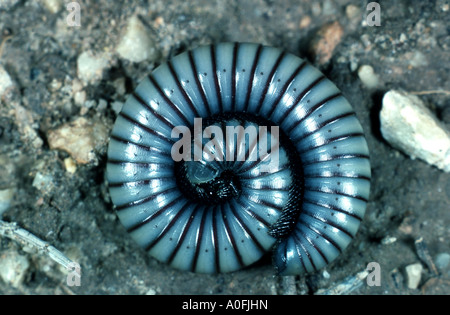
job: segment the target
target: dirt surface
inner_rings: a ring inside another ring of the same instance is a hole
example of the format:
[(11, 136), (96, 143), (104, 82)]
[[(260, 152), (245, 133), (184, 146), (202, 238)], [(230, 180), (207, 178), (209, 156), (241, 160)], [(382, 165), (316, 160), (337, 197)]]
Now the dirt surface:
[[(0, 280), (0, 294), (311, 294), (334, 286), (364, 270), (369, 262), (379, 262), (381, 269), (381, 286), (368, 286), (365, 280), (350, 294), (450, 294), (450, 273), (448, 265), (434, 274), (432, 265), (415, 245), (415, 239), (424, 238), (432, 263), (439, 254), (450, 254), (450, 175), (397, 151), (384, 141), (379, 130), (379, 113), (383, 94), (392, 88), (412, 91), (449, 90), (450, 56), (449, 20), (450, 12), (448, 1), (381, 1), (381, 26), (369, 26), (366, 21), (368, 1), (330, 0), (323, 1), (291, 0), (236, 0), (226, 1), (192, 0), (80, 1), (80, 27), (67, 26), (66, 1), (49, 1), (1, 0), (0, 8), (0, 64), (8, 74), (12, 82), (0, 98), (0, 189), (13, 192), (11, 206), (2, 214), (2, 221), (13, 222), (53, 245), (80, 264), (82, 269), (81, 286), (67, 286), (65, 274), (48, 257), (37, 254), (6, 238), (0, 238), (0, 260), (15, 251), (30, 262), (21, 280), (15, 287)], [(318, 67), (338, 86), (353, 105), (363, 125), (371, 153), (373, 177), (371, 195), (366, 216), (356, 239), (338, 260), (323, 271), (307, 277), (282, 278), (275, 275), (268, 256), (256, 265), (231, 274), (203, 275), (177, 271), (152, 259), (132, 241), (115, 216), (104, 179), (107, 141), (107, 135), (93, 142), (86, 161), (77, 160), (61, 148), (52, 148), (48, 135), (62, 126), (77, 126), (74, 121), (84, 116), (87, 128), (109, 134), (120, 105), (141, 79), (157, 65), (178, 52), (204, 44), (223, 41), (248, 41), (277, 46), (305, 58)], [(131, 63), (116, 52), (130, 18), (137, 15), (158, 52), (156, 58)], [(420, 96), (437, 116), (450, 128), (450, 97), (443, 93), (426, 93)], [(107, 57), (102, 69), (85, 82), (77, 69), (77, 60), (83, 52)], [(424, 268), (417, 289), (408, 289), (406, 266), (420, 262)], [(358, 70), (362, 64), (372, 66), (378, 79), (375, 85), (368, 87), (359, 79)]]

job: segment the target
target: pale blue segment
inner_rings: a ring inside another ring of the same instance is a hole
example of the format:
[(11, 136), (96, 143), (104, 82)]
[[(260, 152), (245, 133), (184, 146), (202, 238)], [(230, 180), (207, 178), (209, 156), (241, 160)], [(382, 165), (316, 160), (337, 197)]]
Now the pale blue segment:
[(150, 147), (154, 147), (167, 152), (170, 152), (173, 142), (172, 144), (169, 133), (168, 138), (161, 138), (147, 131), (136, 125), (131, 123), (121, 116), (118, 116), (112, 131), (112, 135), (116, 136), (122, 139), (135, 143)]
[(129, 182), (126, 186), (110, 186), (110, 192), (113, 203), (118, 206), (124, 205), (133, 202), (152, 196), (160, 192), (176, 187), (176, 181), (173, 179), (168, 180), (163, 178), (156, 178), (158, 179), (153, 179), (148, 183), (140, 185), (133, 182)]
[[(170, 221), (171, 225), (173, 223), (170, 227), (166, 226), (164, 231), (165, 235), (158, 240), (150, 249), (149, 253), (163, 262), (169, 262), (169, 260), (174, 254), (172, 264), (178, 264), (177, 268), (184, 270), (189, 270), (195, 251), (195, 236), (198, 231), (199, 219), (195, 212), (196, 208), (193, 204), (187, 203), (185, 199), (184, 204), (178, 205), (178, 210), (175, 214), (180, 215), (176, 218), (172, 217)], [(187, 225), (192, 215), (195, 217), (189, 228)], [(184, 257), (182, 261), (176, 258), (181, 255)], [(186, 233), (183, 241), (181, 238), (184, 233)], [(178, 244), (182, 241), (184, 242), (177, 248)]]
[[(186, 113), (178, 114), (179, 108), (176, 107), (177, 104), (173, 104), (176, 106), (171, 106), (170, 102), (167, 102), (163, 95), (158, 90), (151, 81), (146, 77), (137, 87), (135, 93), (139, 95), (152, 109), (154, 111), (168, 121), (171, 125), (176, 126), (185, 125), (184, 121), (183, 116), (186, 116)], [(163, 133), (166, 137), (170, 138), (171, 132)], [(161, 92), (167, 91), (167, 88)], [(192, 122), (188, 120), (190, 123)]]
[(286, 111), (292, 107), (297, 105), (297, 99), (300, 94), (303, 93), (307, 86), (308, 86), (314, 82), (323, 75), (320, 71), (308, 64), (297, 75), (293, 80), (279, 104), (276, 109), (273, 113), (271, 117), (266, 117), (274, 122), (279, 125), (281, 124), (281, 117), (283, 117)]
[(132, 143), (125, 143), (114, 140), (116, 139), (111, 139), (109, 144), (108, 151), (108, 157), (110, 160), (121, 161), (129, 161), (133, 163), (153, 163), (169, 165), (173, 165), (173, 160), (168, 160), (168, 156), (164, 155), (160, 152), (156, 150), (151, 150), (151, 148), (141, 147)]
[(207, 111), (207, 105), (203, 101), (201, 90), (196, 83), (197, 73), (194, 73), (194, 69), (189, 66), (190, 63), (189, 56), (186, 52), (177, 56), (172, 59), (172, 64), (175, 71), (177, 73), (183, 87), (189, 98), (195, 106), (201, 117), (206, 117), (208, 112)]
[(251, 75), (251, 71), (255, 60), (258, 48), (258, 45), (244, 43), (239, 45), (238, 53), (236, 63), (236, 111), (243, 111), (247, 105), (246, 103), (247, 95), (249, 92), (249, 84)]
[(293, 81), (287, 82), (291, 77), (300, 65), (304, 63), (305, 61), (293, 55), (288, 54), (284, 56), (281, 62), (277, 68), (271, 81), (263, 102), (261, 110), (261, 114), (264, 115), (270, 111), (274, 105), (275, 106), (280, 103), (275, 103), (281, 95), (286, 84), (288, 84), (288, 88), (292, 83)]
[(217, 96), (220, 91), (217, 91), (213, 77), (215, 74), (212, 63), (211, 57), (210, 46), (203, 46), (192, 51), (193, 56), (197, 69), (197, 76), (203, 89), (206, 96), (207, 101), (212, 114), (216, 114), (219, 113), (219, 108)]
[(249, 103), (247, 108), (248, 112), (255, 113), (260, 100), (263, 95), (264, 90), (270, 74), (278, 58), (283, 52), (279, 49), (270, 47), (266, 47), (262, 50), (261, 55), (252, 79), (252, 90), (250, 96)]
[(223, 111), (230, 111), (232, 107), (232, 75), (236, 75), (232, 71), (233, 50), (234, 44), (230, 43), (221, 43), (216, 46), (216, 66), (217, 68), (216, 73), (220, 90), (221, 99), (223, 107)]
[(282, 122), (281, 126), (284, 130), (288, 130), (294, 126), (300, 121), (306, 117), (312, 110), (315, 105), (325, 101), (327, 98), (340, 93), (336, 86), (329, 81), (324, 79), (316, 84), (313, 88), (308, 91), (301, 100), (297, 103), (293, 109), (286, 118)]
[[(332, 177), (338, 175), (338, 176), (355, 177), (361, 177), (370, 178), (371, 174), (370, 169), (370, 165), (369, 160), (365, 159), (357, 158), (353, 158), (351, 159), (343, 159), (338, 162), (334, 161), (335, 160), (306, 165), (304, 168), (304, 172), (305, 176), (314, 177), (314, 176), (327, 177)], [(337, 167), (337, 163), (341, 164)]]
[(110, 185), (111, 184), (125, 182), (130, 182), (162, 178), (173, 178), (174, 176), (173, 166), (169, 164), (164, 165), (162, 164), (149, 164), (143, 165), (132, 163), (126, 163), (118, 164), (108, 163), (107, 166), (108, 181)]
[[(182, 209), (185, 203), (184, 201), (176, 202), (172, 207), (167, 207), (162, 214), (153, 216), (151, 220), (131, 232), (132, 236), (139, 245), (144, 248), (148, 246), (153, 243), (172, 220), (177, 213)], [(161, 210), (159, 209), (154, 212)]]
[[(156, 197), (143, 204), (136, 205), (125, 208), (117, 212), (117, 214), (121, 222), (127, 229), (137, 225), (152, 215), (160, 209), (169, 204), (180, 197), (181, 195), (179, 191), (174, 191), (160, 194)], [(111, 197), (115, 203), (112, 194)]]
[(358, 122), (356, 116), (349, 116), (332, 122), (325, 127), (318, 130), (314, 133), (301, 140), (296, 146), (300, 152), (316, 147), (326, 144), (331, 140), (336, 141), (343, 137), (347, 137), (356, 134), (362, 133), (362, 127)]

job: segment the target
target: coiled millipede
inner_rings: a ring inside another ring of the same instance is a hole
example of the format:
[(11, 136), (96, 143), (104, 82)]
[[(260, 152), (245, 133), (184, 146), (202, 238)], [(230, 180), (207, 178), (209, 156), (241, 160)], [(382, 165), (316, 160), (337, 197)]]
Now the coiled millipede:
[(248, 43), (222, 43), (198, 48), (176, 56), (158, 67), (142, 81), (127, 100), (114, 125), (109, 145), (106, 175), (112, 200), (120, 220), (132, 237), (155, 258), (178, 269), (204, 273), (228, 272), (237, 270), (256, 262), (268, 251), (272, 251), (274, 265), (280, 275), (311, 273), (322, 268), (339, 256), (355, 236), (364, 215), (369, 195), (371, 173), (368, 147), (361, 126), (351, 106), (334, 84), (305, 60), (276, 48)]

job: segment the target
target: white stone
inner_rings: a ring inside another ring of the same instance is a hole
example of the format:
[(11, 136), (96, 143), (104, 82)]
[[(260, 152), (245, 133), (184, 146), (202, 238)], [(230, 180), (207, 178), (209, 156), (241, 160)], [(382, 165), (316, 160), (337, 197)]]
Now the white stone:
[(157, 50), (156, 45), (153, 39), (149, 36), (150, 32), (136, 16), (132, 16), (129, 20), (126, 32), (121, 39), (119, 44), (116, 49), (121, 58), (128, 60), (132, 62), (140, 62), (146, 60), (154, 61), (158, 59), (159, 55), (159, 51)]
[(17, 252), (11, 250), (0, 254), (0, 278), (6, 283), (14, 287), (19, 287), (22, 283), (25, 277), (27, 271), (30, 265), (28, 260), (25, 256), (21, 255)]
[(372, 66), (368, 65), (362, 65), (358, 70), (358, 76), (359, 78), (366, 87), (371, 89), (376, 88), (379, 84), (379, 79)]
[(14, 189), (10, 188), (6, 189), (0, 190), (0, 217), (2, 216), (3, 212), (4, 212), (10, 207), (14, 194)]
[(79, 55), (77, 61), (77, 65), (78, 77), (86, 83), (93, 83), (102, 79), (104, 71), (111, 66), (111, 56), (109, 53), (105, 53), (95, 54), (90, 51), (85, 51)]
[(1, 64), (0, 65), (0, 98), (10, 89), (14, 87), (14, 84), (11, 78), (7, 72)]
[(382, 109), (380, 113), (381, 131), (382, 135), (392, 146), (401, 150), (413, 159), (418, 158), (447, 172), (450, 172), (450, 133), (442, 123), (437, 120), (437, 119), (417, 96), (409, 94), (405, 92), (392, 90), (384, 95)]
[(421, 275), (423, 268), (423, 267), (420, 263), (417, 263), (406, 266), (405, 269), (407, 277), (407, 285), (409, 289), (416, 289), (419, 285), (421, 279)]

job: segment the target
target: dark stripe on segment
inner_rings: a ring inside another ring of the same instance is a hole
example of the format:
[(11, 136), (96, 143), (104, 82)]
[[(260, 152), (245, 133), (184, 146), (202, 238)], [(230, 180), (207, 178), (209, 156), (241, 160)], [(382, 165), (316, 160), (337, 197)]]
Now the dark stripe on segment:
[[(164, 155), (168, 157), (171, 155), (155, 147), (151, 147), (143, 144), (139, 144), (131, 141), (127, 139), (123, 139), (119, 137), (116, 135), (112, 135), (111, 134), (110, 139), (127, 145), (131, 145), (136, 146), (148, 152), (155, 152), (159, 154)], [(108, 162), (113, 161), (110, 163), (114, 163), (114, 160), (110, 159), (108, 159)], [(128, 161), (131, 162), (133, 161)]]
[(362, 175), (356, 175), (345, 173), (340, 173), (334, 172), (330, 174), (332, 175), (327, 176), (321, 175), (304, 175), (305, 178), (327, 178), (340, 177), (345, 178), (360, 179), (368, 181), (372, 180), (370, 179), (372, 178)]
[(272, 152), (272, 146), (269, 151), (268, 149), (268, 152), (262, 156), (258, 156), (260, 157), (255, 160), (257, 161), (251, 161), (252, 163), (246, 166), (248, 167), (245, 168), (240, 170), (240, 172), (244, 172), (244, 173), (255, 167), (259, 164), (266, 160), (266, 159)]
[[(298, 142), (317, 132), (328, 125), (337, 121), (344, 118), (355, 116), (354, 112), (349, 112), (334, 117), (328, 120), (323, 122), (318, 125), (318, 128), (313, 131), (306, 133), (303, 134), (297, 137), (292, 139), (293, 142)], [(297, 126), (292, 126), (291, 131), (296, 127)]]
[(259, 133), (258, 134), (258, 135), (248, 147), (246, 150), (245, 155), (245, 159), (242, 161), (238, 161), (238, 165), (236, 165), (236, 169), (237, 169), (239, 173), (243, 173), (246, 171), (242, 169), (242, 168), (245, 163), (250, 157), (250, 152), (257, 152), (253, 154), (257, 155), (256, 156), (256, 161), (258, 160), (259, 156), (258, 147), (257, 149), (258, 139), (261, 139), (261, 137)]
[(268, 119), (270, 119), (278, 105), (280, 101), (285, 94), (287, 90), (296, 76), (300, 74), (300, 73), (304, 68), (307, 64), (307, 62), (303, 61), (297, 68), (295, 71), (289, 78), (286, 82), (280, 93), (278, 97), (272, 104), (272, 106), (267, 116)]
[(118, 114), (126, 120), (137, 127), (146, 131), (146, 132), (151, 134), (157, 137), (162, 140), (167, 142), (171, 144), (175, 143), (174, 142), (171, 138), (168, 138), (161, 133), (149, 128), (149, 127), (146, 126), (135, 120), (134, 119), (123, 112), (122, 112)]
[(238, 261), (240, 267), (241, 269), (243, 265), (244, 267), (244, 264), (241, 253), (240, 253), (236, 244), (236, 241), (233, 234), (228, 221), (227, 217), (223, 208), (223, 205), (221, 205), (222, 215), (223, 221), (225, 226), (225, 230), (229, 240), (230, 240), (234, 253)]
[(252, 186), (246, 185), (247, 188), (256, 190), (261, 191), (289, 191), (290, 189), (290, 187), (288, 187), (274, 188), (266, 184), (259, 186), (256, 188)]
[(216, 96), (218, 104), (219, 112), (220, 113), (224, 112), (223, 111), (223, 105), (221, 96), (222, 90), (221, 92), (220, 87), (218, 79), (218, 73), (215, 49), (216, 49), (216, 45), (211, 45), (210, 48), (210, 52), (212, 65), (213, 75), (212, 75), (215, 88)]
[(180, 91), (184, 98), (190, 109), (194, 114), (194, 117), (200, 117), (200, 115), (197, 110), (198, 109), (194, 106), (193, 102), (184, 89), (178, 76), (173, 67), (172, 62), (169, 61), (167, 64), (169, 68), (170, 72), (176, 83), (179, 91)]
[[(150, 244), (149, 243), (145, 249), (147, 251), (151, 250), (170, 230), (183, 213), (187, 207), (192, 204), (190, 202), (186, 202), (177, 213), (169, 223), (164, 228), (158, 236), (159, 237), (155, 238)], [(173, 206), (173, 203), (169, 206)], [(182, 239), (182, 237), (179, 238)]]
[[(307, 234), (302, 230), (304, 229), (298, 228), (298, 232), (302, 234), (302, 235), (307, 241), (320, 255), (324, 260), (327, 265), (329, 262), (329, 261), (325, 255), (319, 247), (315, 244), (314, 240), (310, 239)], [(308, 225), (306, 225), (306, 228), (308, 228)], [(304, 225), (306, 224), (301, 224)]]
[(353, 198), (366, 202), (368, 202), (369, 201), (365, 198), (361, 196), (348, 194), (341, 192), (337, 190), (327, 189), (321, 188), (323, 189), (312, 189), (307, 187), (309, 186), (305, 186), (305, 190), (313, 192), (318, 192), (322, 193), (331, 194), (337, 195), (345, 197)]
[(231, 110), (236, 113), (236, 73), (237, 75), (236, 69), (237, 61), (238, 43), (234, 43), (233, 50), (232, 64), (231, 75)]
[[(328, 102), (339, 97), (343, 95), (340, 92), (330, 96), (319, 102), (310, 108), (308, 110), (305, 115), (299, 120), (294, 123), (291, 127), (286, 130), (286, 134), (290, 134), (294, 128), (300, 124), (305, 120), (312, 114), (317, 110), (322, 107)], [(331, 121), (325, 122), (320, 125), (324, 125), (338, 119), (333, 118)], [(316, 129), (319, 130), (320, 128)]]
[(205, 222), (207, 214), (207, 210), (204, 208), (203, 210), (202, 217), (197, 235), (196, 242), (196, 247), (192, 263), (192, 269), (190, 269), (194, 272), (196, 270), (197, 266), (198, 258), (200, 254), (200, 250), (202, 241), (203, 241), (203, 237)]
[(321, 145), (313, 146), (297, 152), (300, 154), (304, 154), (304, 153), (320, 147), (331, 143), (348, 139), (354, 137), (363, 137), (365, 140), (364, 135), (365, 134), (358, 132), (354, 133), (352, 133), (344, 135), (336, 136), (338, 137), (333, 137), (325, 139), (324, 143), (320, 144)]
[[(179, 240), (177, 240), (177, 243), (167, 262), (168, 262), (170, 265), (181, 247), (188, 232), (194, 220), (199, 205), (196, 205), (187, 222), (183, 229), (182, 233)], [(191, 268), (193, 268), (193, 263), (192, 261)], [(197, 247), (197, 244), (194, 244), (194, 247)]]
[(322, 73), (317, 79), (308, 86), (299, 94), (294, 102), (285, 112), (282, 116), (279, 121), (279, 125), (282, 125), (284, 121), (294, 108), (296, 108), (301, 101), (304, 97), (313, 87), (317, 85), (322, 81), (326, 79), (326, 78)]
[[(252, 217), (268, 228), (272, 225), (271, 224), (252, 210), (245, 206), (240, 199), (235, 200), (243, 209), (245, 211)], [(250, 202), (262, 205), (268, 207), (272, 208), (280, 212), (282, 211), (282, 208), (278, 207), (277, 205), (271, 204), (265, 201), (258, 199), (258, 201), (253, 200), (249, 199), (249, 203)], [(247, 197), (251, 196), (246, 193), (245, 192), (246, 197)]]
[(186, 116), (180, 111), (179, 106), (178, 106), (172, 102), (169, 97), (165, 94), (161, 87), (154, 77), (153, 77), (151, 73), (148, 77), (150, 81), (154, 86), (158, 92), (158, 93), (181, 120), (183, 120), (185, 126), (191, 126), (193, 122), (189, 122)]
[(245, 106), (244, 111), (247, 111), (251, 93), (252, 91), (253, 83), (255, 75), (257, 65), (259, 61), (261, 53), (263, 46), (260, 44), (257, 49), (257, 50), (252, 67), (248, 84), (246, 98), (245, 103), (244, 103), (246, 107)]
[(311, 226), (308, 222), (304, 221), (300, 215), (299, 222), (300, 222), (307, 228), (316, 234), (323, 238), (334, 246), (339, 252), (340, 253), (342, 253), (342, 251), (338, 244), (331, 238), (325, 234), (315, 227)]
[(211, 116), (211, 111), (209, 103), (208, 103), (206, 95), (202, 85), (198, 77), (199, 74), (191, 51), (188, 52), (189, 61), (197, 87), (197, 89), (200, 93), (203, 103), (207, 112), (207, 116)]
[(304, 209), (302, 213), (302, 215), (307, 215), (322, 222), (327, 225), (339, 230), (351, 238), (355, 237), (349, 232), (349, 231), (325, 218), (324, 218), (317, 214)]
[(177, 187), (173, 187), (163, 191), (159, 192), (151, 196), (138, 200), (127, 203), (122, 205), (116, 206), (116, 211), (120, 211), (122, 210), (130, 207), (144, 204), (154, 199), (158, 196), (162, 194), (168, 193), (179, 189)]
[(135, 92), (134, 91), (131, 95), (133, 98), (146, 108), (160, 121), (164, 124), (171, 129), (175, 128), (174, 127), (174, 125), (166, 118), (155, 111), (140, 95)]
[(132, 232), (151, 222), (151, 221), (159, 216), (169, 208), (173, 206), (176, 203), (183, 197), (179, 196), (167, 204), (160, 208), (154, 213), (149, 216), (137, 224), (127, 228), (127, 232), (131, 233)]
[(161, 177), (150, 179), (134, 181), (127, 181), (123, 182), (109, 183), (109, 187), (118, 187), (127, 188), (150, 185), (149, 184), (154, 181), (165, 182), (172, 180), (173, 180), (173, 176), (170, 176), (166, 177)]
[(294, 233), (293, 236), (295, 245), (297, 249), (297, 253), (300, 259), (305, 270), (306, 271), (308, 272), (308, 269), (307, 269), (303, 260), (304, 258), (301, 254), (299, 249), (299, 245), (303, 251), (306, 255), (312, 266), (315, 271), (317, 270), (317, 267), (316, 267), (312, 258), (309, 252), (305, 247), (302, 240), (299, 236), (298, 233)]
[(303, 202), (305, 202), (319, 206), (325, 208), (347, 215), (356, 219), (360, 221), (362, 221), (362, 218), (355, 214), (349, 212), (344, 209), (336, 207), (332, 205), (325, 203), (308, 199), (309, 198), (304, 197)]
[(230, 203), (230, 208), (239, 224), (248, 235), (261, 252), (265, 252), (265, 250), (264, 248), (257, 239), (256, 237), (244, 222), (241, 217), (240, 214), (240, 213), (235, 207), (235, 205)]
[(215, 256), (215, 269), (217, 273), (221, 271), (220, 265), (219, 245), (220, 246), (218, 239), (217, 214), (218, 215), (216, 206), (212, 210), (212, 230), (213, 244)]
[(286, 51), (283, 51), (278, 57), (268, 77), (264, 86), (264, 88), (255, 111), (258, 114), (260, 114), (260, 111), (268, 90), (275, 74), (277, 69), (281, 63), (281, 62), (286, 55)]

